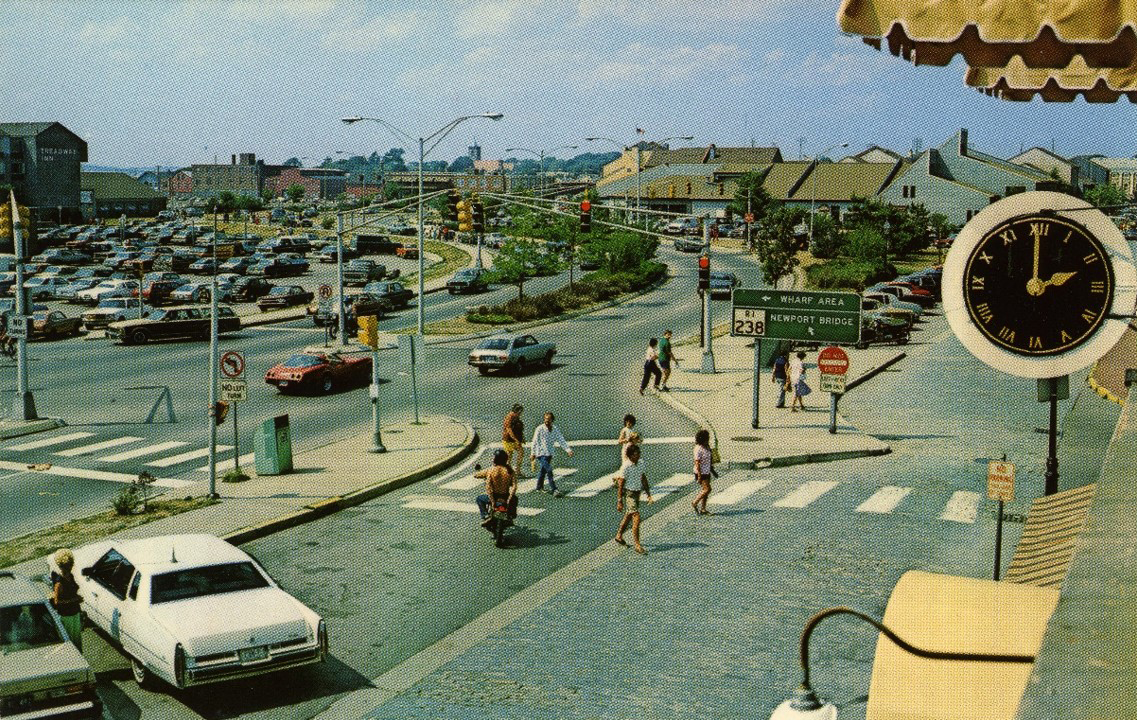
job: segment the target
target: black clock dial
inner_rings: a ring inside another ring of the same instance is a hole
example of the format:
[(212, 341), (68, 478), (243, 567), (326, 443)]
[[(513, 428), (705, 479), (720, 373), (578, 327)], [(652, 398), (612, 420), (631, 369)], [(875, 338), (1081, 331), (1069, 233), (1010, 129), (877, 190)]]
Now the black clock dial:
[(979, 241), (966, 262), (963, 280), (964, 301), (973, 323), (993, 343), (1013, 353), (1028, 356), (1046, 356), (1070, 351), (1090, 339), (1107, 318), (1114, 290), (1113, 268), (1105, 247), (1081, 225), (1062, 217), (1044, 214), (1031, 214), (1010, 219), (991, 230)]

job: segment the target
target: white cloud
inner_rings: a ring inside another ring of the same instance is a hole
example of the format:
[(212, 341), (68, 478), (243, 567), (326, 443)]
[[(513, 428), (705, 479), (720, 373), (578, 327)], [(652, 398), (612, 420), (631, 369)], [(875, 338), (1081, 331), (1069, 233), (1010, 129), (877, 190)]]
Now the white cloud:
[(483, 0), (464, 8), (456, 18), (456, 29), (459, 37), (491, 36), (500, 36), (510, 33), (516, 24), (538, 4), (532, 0), (521, 2), (514, 0)]
[(598, 63), (591, 71), (581, 76), (583, 86), (615, 87), (631, 84), (642, 86), (663, 86), (685, 83), (705, 73), (734, 75), (744, 70), (744, 62), (749, 58), (749, 52), (734, 44), (716, 43), (699, 48), (687, 46), (671, 47), (654, 47), (639, 43), (633, 43), (614, 54), (610, 60)]
[(134, 20), (128, 17), (122, 16), (104, 22), (88, 21), (83, 24), (79, 31), (79, 39), (84, 43), (90, 45), (113, 45), (138, 35), (138, 27)]
[(404, 12), (378, 16), (368, 19), (357, 18), (343, 21), (340, 26), (322, 33), (321, 39), (322, 45), (336, 50), (357, 51), (371, 51), (388, 41), (405, 39), (415, 35), (424, 24), (424, 17), (416, 12)]

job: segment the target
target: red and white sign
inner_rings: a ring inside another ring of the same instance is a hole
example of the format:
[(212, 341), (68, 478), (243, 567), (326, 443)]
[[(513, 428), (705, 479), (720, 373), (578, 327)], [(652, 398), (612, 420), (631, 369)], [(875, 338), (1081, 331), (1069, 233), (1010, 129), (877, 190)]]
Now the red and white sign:
[(838, 347), (826, 347), (819, 352), (818, 359), (818, 367), (821, 374), (843, 375), (846, 374), (849, 366), (849, 359), (844, 350)]
[(324, 284), (319, 287), (319, 296), (324, 299), (330, 298), (332, 294), (332, 286)]
[(988, 461), (988, 497), (992, 500), (1001, 500), (1005, 502), (1014, 501), (1014, 490), (1015, 468), (1014, 464), (1006, 461)]
[(221, 371), (226, 377), (233, 378), (237, 378), (243, 375), (245, 367), (245, 360), (241, 354), (235, 351), (227, 351), (220, 357), (220, 367)]

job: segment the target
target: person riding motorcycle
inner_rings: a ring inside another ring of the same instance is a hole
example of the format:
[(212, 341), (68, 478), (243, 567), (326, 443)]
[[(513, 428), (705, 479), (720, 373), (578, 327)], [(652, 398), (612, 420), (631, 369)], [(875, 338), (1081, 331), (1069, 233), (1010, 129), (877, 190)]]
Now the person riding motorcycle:
[(509, 464), (509, 455), (502, 449), (497, 449), (493, 456), (493, 464), (489, 469), (475, 471), (474, 477), (485, 479), (485, 493), (478, 496), (476, 502), (483, 521), (483, 526), (489, 528), (492, 522), (491, 509), (500, 502), (506, 503), (510, 519), (515, 518), (517, 514), (517, 480), (513, 470)]

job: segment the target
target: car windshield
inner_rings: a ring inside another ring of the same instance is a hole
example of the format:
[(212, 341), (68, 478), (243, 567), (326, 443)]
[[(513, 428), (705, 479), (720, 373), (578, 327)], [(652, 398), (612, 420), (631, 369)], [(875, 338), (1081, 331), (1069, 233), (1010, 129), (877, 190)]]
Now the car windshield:
[(167, 316), (168, 312), (165, 310), (155, 310), (148, 316), (150, 320), (155, 321), (162, 320)]
[(180, 570), (154, 576), (151, 585), (151, 601), (152, 605), (198, 597), (268, 587), (268, 582), (256, 569), (251, 562), (237, 562)]
[(109, 300), (104, 300), (99, 303), (98, 308), (122, 308), (126, 306), (125, 299), (107, 299)]
[(478, 347), (481, 349), (504, 350), (509, 349), (510, 342), (508, 339), (500, 338), (494, 338), (483, 341)]
[(454, 277), (463, 279), (467, 278), (476, 277), (477, 270), (461, 270), (456, 273)]
[(283, 286), (279, 286), (272, 288), (269, 295), (286, 295), (290, 294), (291, 290), (289, 287)]
[(63, 640), (46, 603), (38, 602), (0, 608), (0, 652), (5, 653), (38, 647), (60, 644)]
[(303, 354), (293, 354), (282, 366), (290, 368), (303, 368), (316, 367), (322, 364), (321, 360), (318, 356)]

